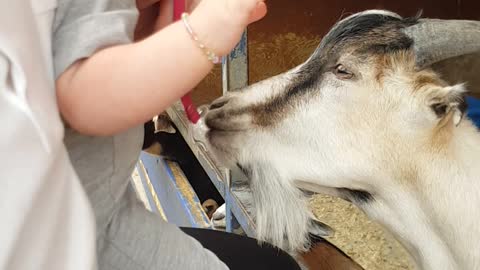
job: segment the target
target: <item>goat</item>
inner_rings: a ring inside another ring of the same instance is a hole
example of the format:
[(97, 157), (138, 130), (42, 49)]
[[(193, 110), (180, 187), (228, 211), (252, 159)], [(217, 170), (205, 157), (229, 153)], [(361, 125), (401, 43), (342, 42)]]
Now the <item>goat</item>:
[(427, 270), (450, 269), (480, 269), (480, 181), (480, 134), (470, 121), (464, 117), (464, 84), (449, 85), (428, 66), (441, 60), (480, 51), (480, 22), (472, 21), (405, 18), (389, 11), (371, 10), (352, 15), (338, 22), (323, 39), (313, 54), (301, 65), (291, 70), (221, 97), (212, 103), (204, 119), (207, 129), (203, 132), (204, 139), (216, 160), (231, 168), (240, 168), (248, 178), (254, 202), (257, 238), (293, 252), (301, 252), (309, 247), (308, 236), (312, 228), (312, 214), (307, 207), (305, 191), (334, 195), (350, 201), (393, 233), (409, 252), (419, 268)]

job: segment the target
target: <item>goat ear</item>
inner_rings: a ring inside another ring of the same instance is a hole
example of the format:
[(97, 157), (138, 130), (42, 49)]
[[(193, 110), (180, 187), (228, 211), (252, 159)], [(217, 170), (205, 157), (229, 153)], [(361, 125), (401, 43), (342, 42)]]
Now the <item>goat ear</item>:
[(430, 101), (430, 106), (440, 120), (452, 120), (455, 126), (459, 124), (463, 118), (467, 108), (467, 104), (465, 100), (466, 88), (465, 90), (464, 84), (458, 84), (456, 85), (443, 87), (434, 92), (435, 94)]

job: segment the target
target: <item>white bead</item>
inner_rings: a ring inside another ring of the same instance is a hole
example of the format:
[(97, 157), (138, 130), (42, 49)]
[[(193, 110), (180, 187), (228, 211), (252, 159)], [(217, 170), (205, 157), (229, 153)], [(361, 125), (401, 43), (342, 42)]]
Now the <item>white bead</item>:
[(220, 58), (214, 53), (212, 51), (208, 50), (204, 44), (200, 42), (199, 38), (196, 35), (193, 30), (190, 26), (188, 22), (188, 13), (184, 12), (181, 16), (182, 20), (187, 31), (193, 40), (197, 43), (198, 47), (204, 51), (209, 61), (211, 61), (215, 64), (219, 63), (220, 62)]

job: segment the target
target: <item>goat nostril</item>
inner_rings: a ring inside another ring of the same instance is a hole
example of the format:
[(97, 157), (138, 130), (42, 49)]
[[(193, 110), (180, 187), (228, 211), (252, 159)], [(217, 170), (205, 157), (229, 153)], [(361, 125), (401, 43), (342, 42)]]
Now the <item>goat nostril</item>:
[(227, 101), (229, 100), (222, 100), (224, 101), (214, 102), (214, 103), (210, 105), (209, 109), (212, 110), (217, 109), (222, 107), (229, 102)]

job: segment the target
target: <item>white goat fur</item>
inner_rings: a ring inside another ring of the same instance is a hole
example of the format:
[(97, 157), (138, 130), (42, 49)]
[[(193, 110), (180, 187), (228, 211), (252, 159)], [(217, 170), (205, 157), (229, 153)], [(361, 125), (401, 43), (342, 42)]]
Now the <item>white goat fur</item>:
[[(393, 233), (412, 255), (419, 268), (428, 270), (451, 269), (480, 269), (480, 181), (480, 135), (470, 120), (462, 119), (457, 99), (465, 92), (462, 85), (447, 86), (430, 70), (416, 70), (414, 54), (408, 51), (389, 55), (381, 59), (374, 57), (360, 61), (350, 54), (341, 55), (338, 60), (356, 75), (355, 80), (340, 79), (333, 72), (325, 72), (315, 91), (303, 94), (271, 116), (274, 125), (260, 126), (255, 111), (246, 109), (240, 115), (237, 109), (260, 105), (283, 93), (294, 80), (302, 66), (223, 97), (214, 103), (227, 103), (210, 111), (206, 117), (210, 130), (208, 135), (210, 146), (218, 159), (230, 166), (240, 164), (248, 168), (253, 194), (258, 238), (289, 250), (302, 251), (308, 244), (307, 235), (311, 227), (312, 214), (307, 205), (305, 196), (300, 190), (344, 196), (338, 188), (366, 191), (374, 198), (365, 203), (354, 201), (368, 216), (382, 224)], [(445, 103), (446, 113), (439, 118), (431, 109), (433, 103)], [(420, 77), (432, 79), (419, 85)], [(382, 79), (378, 80), (379, 68), (382, 72)]]

